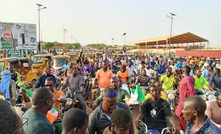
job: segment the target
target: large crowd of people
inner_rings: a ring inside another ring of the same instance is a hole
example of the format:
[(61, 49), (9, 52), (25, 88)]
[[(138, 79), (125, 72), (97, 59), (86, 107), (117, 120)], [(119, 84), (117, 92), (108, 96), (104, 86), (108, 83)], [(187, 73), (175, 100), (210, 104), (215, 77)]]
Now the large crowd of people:
[[(217, 134), (221, 133), (221, 78), (219, 62), (215, 58), (189, 57), (183, 57), (167, 56), (152, 54), (130, 56), (126, 54), (122, 57), (112, 57), (108, 54), (104, 54), (100, 56), (92, 56), (86, 57), (82, 52), (77, 61), (76, 66), (72, 63), (65, 63), (62, 67), (66, 78), (62, 81), (49, 61), (44, 73), (40, 75), (36, 83), (32, 83), (30, 89), (20, 87), (20, 76), (11, 64), (9, 69), (1, 72), (0, 95), (0, 133), (5, 134), (62, 134), (132, 134), (140, 132), (136, 127), (142, 121), (147, 125), (148, 129), (160, 132), (167, 127), (171, 128), (171, 133), (200, 134)], [(176, 91), (174, 94), (175, 98), (174, 102), (175, 108), (171, 109), (171, 102), (167, 91)], [(22, 107), (23, 114), (19, 115), (17, 110), (18, 104), (24, 104), (31, 103), (30, 107)], [(87, 104), (91, 101), (92, 112), (88, 112)], [(136, 109), (138, 115), (133, 114)], [(94, 97), (88, 98), (88, 94)], [(21, 96), (22, 102), (18, 101)], [(63, 109), (69, 105), (68, 109)]]

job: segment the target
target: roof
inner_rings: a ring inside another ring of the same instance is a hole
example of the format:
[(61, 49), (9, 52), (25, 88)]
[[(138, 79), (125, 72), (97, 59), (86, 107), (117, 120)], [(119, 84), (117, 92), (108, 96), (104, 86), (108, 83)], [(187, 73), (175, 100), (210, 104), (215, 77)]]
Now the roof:
[(6, 61), (10, 62), (19, 62), (19, 59), (14, 57), (10, 58), (4, 58), (0, 59), (0, 61), (8, 60)]
[(51, 56), (50, 54), (37, 54), (39, 55), (34, 55), (32, 56), (41, 57), (50, 57), (48, 56), (52, 57)]
[(58, 55), (54, 56), (54, 60), (56, 58), (71, 58), (67, 55)]
[[(208, 40), (198, 36), (189, 32), (185, 33), (177, 35), (173, 35), (171, 38), (171, 44), (189, 43), (202, 42), (208, 42)], [(170, 36), (163, 36), (161, 37), (155, 38), (144, 40), (138, 41), (131, 43), (133, 44), (141, 46), (152, 45), (162, 45), (169, 44), (169, 42)]]
[(72, 56), (78, 56), (80, 54), (76, 53), (65, 53), (65, 55)]

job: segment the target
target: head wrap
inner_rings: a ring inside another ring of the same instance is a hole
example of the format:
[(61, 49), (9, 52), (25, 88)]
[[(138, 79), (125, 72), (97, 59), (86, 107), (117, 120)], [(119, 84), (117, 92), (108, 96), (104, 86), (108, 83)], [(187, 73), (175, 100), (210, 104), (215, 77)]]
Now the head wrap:
[(10, 74), (12, 73), (8, 70), (4, 70), (1, 74), (2, 74), (2, 79), (0, 85), (0, 92), (5, 94), (5, 97), (7, 101), (11, 104), (10, 89), (9, 90), (11, 79), (11, 75), (7, 75), (5, 74)]

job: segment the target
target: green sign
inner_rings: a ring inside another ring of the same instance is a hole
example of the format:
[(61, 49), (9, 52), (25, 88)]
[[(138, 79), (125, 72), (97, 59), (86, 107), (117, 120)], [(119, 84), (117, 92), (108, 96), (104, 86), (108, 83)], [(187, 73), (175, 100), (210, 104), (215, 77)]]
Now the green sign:
[(14, 50), (14, 56), (13, 53), (12, 49), (11, 49), (7, 51), (7, 57), (13, 57), (11, 56), (16, 57), (21, 57), (22, 55), (22, 54), (21, 50)]
[(1, 39), (2, 50), (9, 49), (11, 49), (12, 48), (11, 43), (11, 39), (10, 41), (6, 41), (2, 36)]

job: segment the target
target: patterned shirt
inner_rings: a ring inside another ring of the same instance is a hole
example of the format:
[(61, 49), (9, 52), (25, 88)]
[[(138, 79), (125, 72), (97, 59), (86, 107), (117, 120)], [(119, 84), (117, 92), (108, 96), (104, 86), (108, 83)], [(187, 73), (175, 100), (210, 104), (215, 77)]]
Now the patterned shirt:
[[(209, 118), (207, 118), (203, 125), (199, 130), (194, 133), (195, 134), (221, 134), (221, 129), (220, 129), (215, 125), (211, 122)], [(194, 122), (187, 122), (185, 133), (185, 134), (189, 134), (191, 133), (191, 129), (194, 124)]]

